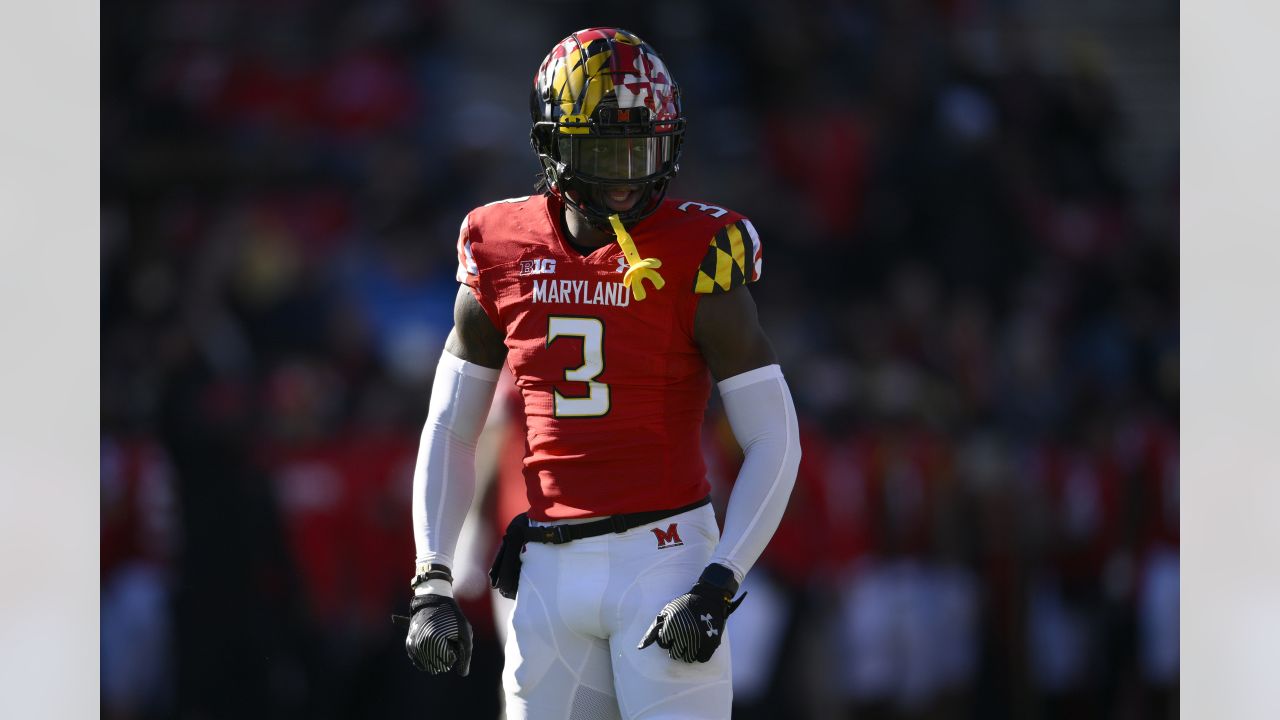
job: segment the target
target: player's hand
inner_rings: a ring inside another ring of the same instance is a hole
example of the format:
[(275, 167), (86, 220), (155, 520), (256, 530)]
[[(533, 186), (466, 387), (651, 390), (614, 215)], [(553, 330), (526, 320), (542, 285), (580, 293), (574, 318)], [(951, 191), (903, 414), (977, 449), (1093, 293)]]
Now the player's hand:
[(405, 645), (407, 653), (417, 668), (432, 674), (440, 674), (455, 668), (460, 676), (468, 676), (472, 650), (472, 628), (453, 598), (446, 595), (427, 594), (415, 596), (411, 602), (411, 614)]
[[(745, 598), (745, 594), (736, 600), (731, 599), (737, 588), (737, 584), (727, 569), (713, 563), (689, 592), (669, 602), (658, 614), (637, 647), (643, 649), (656, 642), (660, 648), (668, 650), (672, 658), (686, 662), (707, 662), (721, 643), (727, 618)], [(729, 573), (727, 582), (723, 577), (724, 573)]]

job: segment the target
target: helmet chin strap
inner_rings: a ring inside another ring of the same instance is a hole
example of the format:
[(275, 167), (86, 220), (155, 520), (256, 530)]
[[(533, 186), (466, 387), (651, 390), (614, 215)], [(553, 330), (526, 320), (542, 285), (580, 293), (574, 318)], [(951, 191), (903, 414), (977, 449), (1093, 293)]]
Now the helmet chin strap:
[(662, 264), (658, 258), (641, 258), (634, 242), (627, 231), (618, 214), (615, 213), (608, 218), (617, 237), (617, 241), (629, 266), (623, 277), (624, 287), (629, 288), (637, 301), (643, 301), (647, 294), (642, 282), (648, 280), (655, 290), (660, 290), (666, 283), (657, 270)]

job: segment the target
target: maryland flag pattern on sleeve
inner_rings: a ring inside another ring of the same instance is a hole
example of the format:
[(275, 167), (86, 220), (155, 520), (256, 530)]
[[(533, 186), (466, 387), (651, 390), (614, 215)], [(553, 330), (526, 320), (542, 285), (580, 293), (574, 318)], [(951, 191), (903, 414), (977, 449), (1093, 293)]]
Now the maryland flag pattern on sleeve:
[(694, 292), (700, 294), (712, 294), (728, 292), (734, 288), (759, 279), (762, 269), (762, 248), (757, 232), (749, 220), (743, 218), (720, 229), (712, 238), (695, 279)]

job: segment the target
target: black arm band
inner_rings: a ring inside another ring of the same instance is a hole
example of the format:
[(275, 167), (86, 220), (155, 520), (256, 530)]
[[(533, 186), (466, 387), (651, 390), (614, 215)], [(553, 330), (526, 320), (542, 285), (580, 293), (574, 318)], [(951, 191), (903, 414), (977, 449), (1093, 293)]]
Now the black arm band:
[(419, 585), (430, 580), (443, 580), (451, 584), (453, 580), (450, 568), (442, 564), (433, 563), (425, 566), (418, 566), (418, 574), (414, 576), (410, 583), (411, 589), (415, 589)]

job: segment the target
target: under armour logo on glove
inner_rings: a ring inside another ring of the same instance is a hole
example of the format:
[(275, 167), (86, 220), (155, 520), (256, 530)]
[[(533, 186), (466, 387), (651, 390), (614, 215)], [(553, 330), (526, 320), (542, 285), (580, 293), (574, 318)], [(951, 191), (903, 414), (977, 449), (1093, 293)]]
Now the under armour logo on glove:
[(708, 628), (706, 632), (707, 636), (718, 635), (719, 631), (715, 627), (712, 622), (712, 615), (708, 614), (703, 614), (700, 619), (705, 623), (706, 623)]
[(700, 580), (689, 592), (673, 600), (663, 607), (648, 629), (638, 648), (643, 649), (656, 642), (660, 648), (668, 650), (672, 658), (686, 662), (707, 662), (721, 643), (723, 629), (728, 616), (738, 607), (745, 595), (731, 601), (731, 592), (737, 590), (735, 581), (727, 595), (725, 588)]

